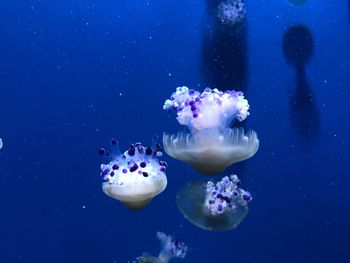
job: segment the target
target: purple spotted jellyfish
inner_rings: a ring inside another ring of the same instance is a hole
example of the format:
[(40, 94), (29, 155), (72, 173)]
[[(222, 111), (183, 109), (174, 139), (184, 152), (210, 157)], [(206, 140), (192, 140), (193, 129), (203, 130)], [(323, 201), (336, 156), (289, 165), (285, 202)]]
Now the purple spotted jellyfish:
[(220, 21), (224, 24), (226, 24), (232, 26), (239, 24), (243, 22), (246, 14), (246, 8), (244, 2), (241, 0), (224, 0), (218, 5), (218, 9), (217, 14)]
[(157, 232), (157, 238), (160, 240), (161, 244), (161, 250), (158, 256), (159, 257), (152, 256), (147, 253), (143, 253), (143, 255), (137, 258), (135, 262), (136, 263), (167, 263), (173, 258), (178, 258), (182, 259), (185, 258), (187, 251), (187, 247), (182, 240), (175, 239), (169, 235), (166, 234), (161, 232)]
[(189, 164), (202, 174), (211, 175), (219, 173), (223, 171), (232, 164), (245, 160), (253, 156), (257, 152), (259, 145), (259, 141), (255, 132), (251, 131), (245, 133), (243, 129), (233, 129), (229, 127), (233, 120), (241, 121), (247, 118), (249, 107), (248, 101), (244, 97), (242, 92), (230, 91), (223, 92), (216, 89), (207, 88), (201, 93), (183, 86), (176, 89), (170, 99), (166, 100), (163, 109), (166, 110), (175, 110), (177, 113), (177, 120), (182, 125), (186, 125), (190, 130), (190, 134), (181, 132), (176, 135), (163, 134), (163, 139), (164, 149), (167, 154), (174, 158), (185, 162)]
[(211, 181), (206, 183), (202, 182), (193, 182), (186, 185), (177, 193), (177, 206), (186, 219), (190, 221), (193, 224), (205, 230), (217, 230), (221, 231), (235, 229), (244, 219), (248, 212), (248, 204), (252, 199), (251, 194), (247, 191), (239, 187), (241, 183), (236, 174), (224, 177), (219, 181), (215, 183)]
[(113, 147), (113, 153), (108, 152), (103, 148), (99, 149), (99, 154), (108, 156), (112, 160), (107, 164), (101, 164), (101, 175), (103, 179), (102, 188), (105, 194), (115, 199), (120, 201), (127, 207), (132, 210), (140, 210), (147, 206), (154, 197), (162, 192), (166, 188), (167, 182), (165, 171), (167, 166), (166, 162), (157, 159), (162, 156), (162, 149), (158, 143), (154, 143), (154, 147), (145, 147), (138, 143), (132, 144), (129, 149), (122, 154), (119, 149), (118, 140), (112, 139), (111, 144)]

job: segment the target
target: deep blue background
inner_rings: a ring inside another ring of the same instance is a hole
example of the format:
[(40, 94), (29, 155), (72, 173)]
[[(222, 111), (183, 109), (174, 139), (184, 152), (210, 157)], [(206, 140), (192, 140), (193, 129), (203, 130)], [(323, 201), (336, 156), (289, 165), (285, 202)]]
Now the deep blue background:
[[(238, 34), (218, 29), (209, 3), (202, 1), (154, 1), (76, 0), (44, 1), (6, 0), (0, 4), (0, 135), (5, 143), (0, 155), (0, 262), (128, 262), (145, 251), (155, 254), (159, 251), (155, 231), (164, 231), (182, 238), (191, 249), (183, 262), (291, 262), (350, 262), (350, 217), (349, 164), (350, 36), (350, 16), (349, 1), (309, 0), (304, 6), (294, 7), (285, 0), (265, 0), (247, 1), (247, 22)], [(161, 135), (164, 130), (175, 133), (181, 128), (173, 116), (162, 111), (162, 104), (178, 85), (186, 85), (200, 89), (208, 85), (245, 90), (252, 112), (246, 125), (258, 132), (261, 146), (256, 156), (237, 168), (244, 185), (254, 196), (248, 217), (236, 230), (228, 232), (206, 232), (186, 222), (175, 206), (176, 191), (186, 182), (203, 177), (184, 164), (166, 157), (169, 164), (167, 189), (143, 211), (134, 213), (102, 193), (98, 167), (104, 160), (97, 155), (97, 148), (108, 145), (110, 137), (118, 137), (123, 148), (136, 141), (149, 142), (154, 134)], [(283, 36), (293, 24), (304, 24), (313, 37), (313, 53), (306, 65), (302, 84), (314, 100), (295, 102), (296, 68), (288, 63), (283, 50)], [(224, 55), (219, 58), (225, 60), (223, 69), (212, 59), (221, 51)], [(222, 77), (226, 70), (238, 78)]]

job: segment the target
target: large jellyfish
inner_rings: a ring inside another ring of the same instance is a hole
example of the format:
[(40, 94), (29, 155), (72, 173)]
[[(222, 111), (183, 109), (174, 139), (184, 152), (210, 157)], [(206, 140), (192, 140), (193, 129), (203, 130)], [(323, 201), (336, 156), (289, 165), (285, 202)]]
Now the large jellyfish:
[(186, 255), (187, 251), (187, 246), (181, 241), (172, 237), (171, 236), (161, 232), (157, 232), (157, 238), (160, 240), (161, 244), (161, 250), (158, 256), (159, 257), (152, 256), (147, 253), (145, 253), (141, 256), (137, 258), (135, 262), (138, 263), (167, 263), (173, 258), (179, 258), (183, 259)]
[(241, 0), (223, 0), (218, 6), (218, 17), (220, 21), (224, 24), (227, 24), (232, 26), (238, 24), (242, 23), (245, 17), (246, 13), (246, 8), (244, 2)]
[(203, 174), (210, 175), (221, 172), (234, 163), (247, 159), (254, 155), (257, 151), (259, 146), (259, 141), (255, 132), (251, 131), (245, 133), (243, 129), (233, 129), (229, 128), (231, 122), (235, 119), (242, 121), (249, 115), (249, 105), (242, 92), (230, 91), (222, 92), (216, 89), (212, 89), (206, 88), (202, 93), (186, 87), (178, 87), (176, 91), (172, 94), (171, 99), (166, 100), (163, 109), (168, 111), (173, 109), (177, 111), (177, 119), (180, 124), (185, 125), (190, 129), (191, 134), (186, 134), (181, 132), (176, 135), (163, 134), (163, 139), (164, 149), (167, 154), (174, 158), (188, 163), (198, 171)]
[(252, 199), (251, 195), (249, 192), (239, 188), (241, 182), (236, 175), (222, 177), (222, 180), (216, 183), (210, 181), (206, 183), (202, 182), (196, 182), (185, 185), (177, 194), (177, 206), (186, 219), (195, 225), (203, 229), (210, 230), (228, 230), (236, 228), (244, 219), (248, 212), (248, 204)]
[(101, 175), (103, 178), (102, 188), (105, 194), (122, 202), (127, 208), (134, 210), (139, 210), (147, 206), (152, 199), (166, 188), (167, 182), (165, 171), (167, 166), (166, 162), (157, 159), (163, 154), (159, 144), (154, 143), (154, 147), (145, 147), (138, 143), (132, 144), (128, 150), (121, 154), (119, 150), (118, 141), (112, 138), (111, 143), (115, 149), (113, 154), (110, 153), (103, 148), (99, 150), (99, 154), (110, 156), (112, 160), (107, 164), (101, 164)]

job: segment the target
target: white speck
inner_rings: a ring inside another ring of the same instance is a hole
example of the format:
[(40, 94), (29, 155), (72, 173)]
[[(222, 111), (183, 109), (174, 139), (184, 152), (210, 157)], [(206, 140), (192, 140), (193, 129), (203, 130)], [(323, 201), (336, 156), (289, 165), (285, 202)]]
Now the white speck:
[(122, 96), (124, 94), (120, 93), (119, 92), (119, 96)]
[(1, 138), (0, 139), (0, 150), (3, 146), (3, 142)]
[(172, 75), (172, 73), (168, 73), (168, 76), (171, 77)]
[(86, 207), (86, 205), (84, 205), (83, 204), (82, 209), (85, 209)]

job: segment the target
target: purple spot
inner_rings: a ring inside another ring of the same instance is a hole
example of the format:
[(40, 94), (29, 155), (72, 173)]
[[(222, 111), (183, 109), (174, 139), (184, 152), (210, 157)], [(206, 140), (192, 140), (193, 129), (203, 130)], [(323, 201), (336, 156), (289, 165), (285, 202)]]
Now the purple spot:
[(100, 148), (98, 151), (98, 154), (102, 156), (103, 155), (105, 154), (106, 150), (104, 148)]
[(214, 204), (216, 202), (213, 200), (209, 200), (209, 204)]
[(217, 194), (217, 196), (216, 197), (222, 200), (224, 199), (223, 195), (221, 194)]
[(198, 117), (198, 114), (197, 113), (193, 113), (193, 117), (196, 118)]
[(162, 166), (167, 167), (167, 163), (164, 161), (159, 161), (160, 166)]
[(230, 203), (232, 201), (227, 197), (226, 196), (222, 198), (228, 203)]
[(250, 201), (251, 197), (250, 193), (249, 192), (245, 192), (242, 197), (244, 197), (242, 198), (246, 201)]
[(112, 167), (113, 170), (118, 170), (119, 169), (119, 165), (118, 164), (114, 164)]
[(139, 165), (135, 164), (130, 168), (130, 172), (135, 172), (138, 168), (138, 166)]
[(124, 168), (122, 171), (124, 174), (127, 173), (127, 169)]
[(144, 177), (148, 177), (148, 173), (146, 172), (144, 172), (142, 173)]
[(195, 106), (191, 106), (191, 111), (195, 111), (197, 108)]
[(112, 138), (110, 142), (112, 146), (113, 145), (117, 145), (118, 143), (118, 141), (114, 138)]
[(152, 149), (149, 147), (147, 147), (145, 153), (146, 151), (146, 155), (151, 155), (152, 153)]
[(141, 168), (145, 168), (146, 166), (146, 162), (141, 162), (140, 165)]
[(191, 100), (189, 103), (190, 106), (194, 106), (195, 105), (195, 101)]
[(135, 148), (130, 148), (128, 151), (128, 155), (130, 156), (134, 156), (135, 154)]
[(114, 171), (111, 171), (110, 175), (112, 178), (115, 174)]
[(195, 90), (194, 89), (190, 89), (188, 92), (189, 96), (190, 94), (191, 96), (195, 94)]
[(196, 97), (195, 100), (195, 102), (200, 102), (201, 101), (199, 97)]
[(239, 187), (241, 185), (241, 181), (239, 179), (236, 183), (237, 186)]
[(220, 213), (223, 209), (222, 205), (220, 203), (217, 208), (217, 209)]
[(162, 172), (165, 172), (166, 168), (163, 166), (161, 167), (160, 168), (159, 170)]

